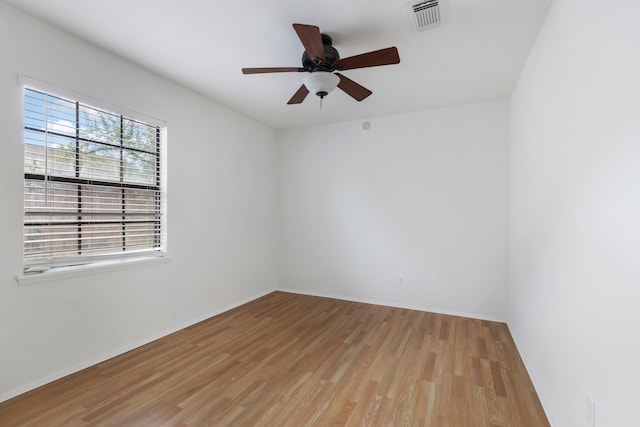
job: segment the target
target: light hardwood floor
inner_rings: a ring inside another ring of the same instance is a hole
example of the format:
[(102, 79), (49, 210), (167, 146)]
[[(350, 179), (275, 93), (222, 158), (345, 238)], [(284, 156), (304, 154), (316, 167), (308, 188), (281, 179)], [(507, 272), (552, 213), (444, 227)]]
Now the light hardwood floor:
[(242, 426), (338, 426), (342, 425), (464, 427), (540, 427), (549, 425), (506, 325), (501, 323), (323, 298), (276, 292), (122, 355), (0, 404), (0, 426), (194, 426), (217, 425)]

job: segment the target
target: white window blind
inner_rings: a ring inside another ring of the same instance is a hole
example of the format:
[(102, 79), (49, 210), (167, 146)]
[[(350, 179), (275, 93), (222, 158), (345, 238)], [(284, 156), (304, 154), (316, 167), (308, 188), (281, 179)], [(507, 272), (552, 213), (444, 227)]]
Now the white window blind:
[(84, 264), (110, 259), (137, 257), (162, 256), (165, 252), (165, 226), (164, 128), (149, 124), (65, 98), (29, 88), (24, 89), (24, 243), (23, 252), (25, 273), (38, 272), (54, 267)]

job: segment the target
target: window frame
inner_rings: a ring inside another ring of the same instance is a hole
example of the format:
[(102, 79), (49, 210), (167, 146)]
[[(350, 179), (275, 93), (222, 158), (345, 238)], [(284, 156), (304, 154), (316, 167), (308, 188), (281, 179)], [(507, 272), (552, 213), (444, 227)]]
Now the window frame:
[[(26, 242), (27, 212), (26, 199), (27, 189), (23, 190), (23, 211), (22, 272), (16, 276), (19, 282), (36, 282), (40, 280), (31, 280), (34, 276), (61, 277), (67, 273), (89, 268), (94, 271), (136, 265), (141, 261), (163, 258), (167, 256), (167, 205), (166, 201), (167, 175), (167, 146), (166, 141), (167, 129), (166, 122), (90, 97), (25, 76), (20, 76), (22, 106), (21, 115), (22, 120), (23, 150), (27, 146), (25, 138), (28, 130), (25, 118), (25, 98), (28, 89), (73, 102), (78, 113), (80, 107), (87, 107), (116, 116), (120, 122), (119, 145), (104, 143), (107, 148), (119, 153), (120, 159), (118, 172), (121, 178), (120, 182), (80, 177), (77, 149), (74, 167), (75, 178), (44, 173), (29, 173), (24, 167), (22, 176), (23, 186), (34, 180), (57, 183), (69, 183), (79, 186), (96, 186), (95, 188), (119, 188), (122, 211), (119, 219), (114, 216), (114, 221), (122, 225), (122, 252), (114, 251), (110, 253), (83, 256), (80, 245), (76, 256), (64, 257), (51, 257), (55, 261), (43, 262), (42, 260), (29, 262), (26, 255)], [(148, 152), (155, 164), (153, 171), (154, 176), (152, 185), (127, 182), (122, 181), (125, 166), (122, 159), (125, 151), (145, 151), (134, 147), (126, 147), (123, 136), (123, 124), (125, 120), (131, 120), (155, 128), (155, 153)], [(153, 223), (157, 224), (158, 232), (154, 231), (154, 243), (151, 249), (126, 251), (127, 241), (125, 197), (126, 190), (143, 190), (155, 192), (155, 210)], [(75, 221), (71, 220), (70, 225), (80, 228), (82, 223), (79, 215)], [(75, 128), (77, 145), (80, 122), (76, 119)], [(81, 202), (78, 200), (78, 212), (81, 212)], [(26, 150), (23, 156), (23, 163), (27, 160)], [(89, 143), (100, 143), (89, 139)], [(78, 246), (82, 243), (79, 237)], [(60, 274), (63, 269), (66, 273)]]

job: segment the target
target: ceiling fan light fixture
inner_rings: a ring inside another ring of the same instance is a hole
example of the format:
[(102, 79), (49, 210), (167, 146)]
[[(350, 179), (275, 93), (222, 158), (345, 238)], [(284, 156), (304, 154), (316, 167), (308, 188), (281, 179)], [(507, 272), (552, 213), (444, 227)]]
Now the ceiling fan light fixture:
[(303, 83), (307, 88), (311, 92), (322, 98), (335, 89), (340, 81), (339, 77), (331, 72), (321, 71), (316, 71), (306, 74), (303, 78)]

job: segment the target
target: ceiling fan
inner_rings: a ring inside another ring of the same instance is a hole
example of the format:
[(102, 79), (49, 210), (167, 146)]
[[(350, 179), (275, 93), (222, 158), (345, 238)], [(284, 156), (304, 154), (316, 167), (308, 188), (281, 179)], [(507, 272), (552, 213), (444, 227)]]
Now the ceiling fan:
[(395, 64), (401, 61), (396, 47), (391, 47), (361, 54), (341, 59), (338, 52), (332, 45), (332, 38), (325, 34), (321, 34), (317, 26), (301, 24), (292, 24), (305, 50), (302, 56), (302, 67), (242, 68), (243, 74), (277, 73), (282, 72), (305, 72), (302, 85), (294, 94), (287, 104), (298, 104), (302, 103), (310, 91), (314, 93), (322, 99), (337, 86), (357, 101), (361, 101), (368, 97), (372, 92), (354, 81), (337, 72), (354, 69)]

